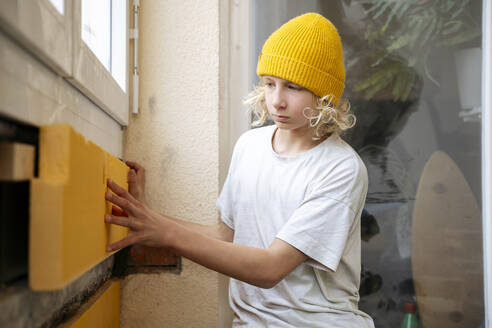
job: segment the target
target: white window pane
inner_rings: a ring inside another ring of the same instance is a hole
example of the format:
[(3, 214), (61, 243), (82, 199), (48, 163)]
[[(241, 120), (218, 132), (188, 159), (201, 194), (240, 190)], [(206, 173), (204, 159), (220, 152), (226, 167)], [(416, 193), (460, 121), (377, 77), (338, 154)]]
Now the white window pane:
[(52, 4), (58, 11), (59, 12), (63, 15), (64, 13), (64, 0), (49, 0)]
[(82, 39), (101, 62), (109, 71), (110, 67), (111, 53), (110, 49), (111, 41), (111, 4), (110, 0), (82, 0), (82, 32), (81, 30)]
[(126, 23), (127, 11), (127, 0), (112, 0), (112, 35), (111, 44), (112, 48), (111, 55), (111, 73), (122, 89), (122, 90), (126, 92), (126, 60), (127, 55), (126, 51), (127, 29), (127, 21)]

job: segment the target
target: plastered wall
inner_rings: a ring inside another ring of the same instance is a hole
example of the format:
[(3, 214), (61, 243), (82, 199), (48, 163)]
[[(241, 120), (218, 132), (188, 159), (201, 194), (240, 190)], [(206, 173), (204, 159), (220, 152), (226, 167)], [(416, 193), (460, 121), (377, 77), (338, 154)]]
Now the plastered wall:
[[(219, 135), (218, 131), (219, 85), (219, 0), (200, 1), (186, 0), (152, 1), (141, 1), (139, 54), (140, 76), (140, 115), (131, 115), (129, 126), (125, 134), (125, 158), (137, 161), (145, 166), (147, 171), (147, 199), (153, 209), (171, 216), (206, 224), (216, 224), (218, 220), (215, 202), (219, 192)], [(122, 283), (121, 298), (121, 327), (218, 327), (217, 274), (183, 258), (181, 275), (168, 273), (145, 275), (141, 274), (128, 276)]]

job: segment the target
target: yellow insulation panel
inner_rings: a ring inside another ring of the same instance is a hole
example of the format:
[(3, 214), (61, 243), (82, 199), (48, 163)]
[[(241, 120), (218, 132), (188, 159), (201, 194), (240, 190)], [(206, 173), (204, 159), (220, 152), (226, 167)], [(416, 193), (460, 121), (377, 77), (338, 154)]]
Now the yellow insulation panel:
[(127, 228), (110, 225), (104, 222), (104, 216), (111, 211), (111, 204), (105, 200), (106, 179), (110, 178), (127, 189), (127, 175), (129, 168), (122, 162), (76, 132), (67, 123), (41, 127), (39, 139), (39, 178), (31, 180), (29, 248), (29, 279), (32, 290), (53, 290), (62, 288), (109, 255), (106, 251), (106, 245), (122, 238), (129, 232)]
[(120, 326), (120, 282), (108, 282), (86, 303), (80, 308), (77, 314), (66, 322), (60, 325), (59, 328), (65, 328), (69, 327), (74, 328), (116, 328)]

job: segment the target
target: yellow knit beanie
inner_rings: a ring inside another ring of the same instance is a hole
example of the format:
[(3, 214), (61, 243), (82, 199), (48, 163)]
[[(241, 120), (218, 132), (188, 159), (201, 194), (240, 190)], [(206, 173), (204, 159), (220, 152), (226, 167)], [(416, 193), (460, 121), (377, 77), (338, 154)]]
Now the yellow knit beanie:
[(344, 89), (345, 72), (342, 45), (340, 37), (334, 25), (326, 18), (316, 13), (307, 13), (292, 19), (271, 34), (264, 44), (258, 61), (257, 72), (258, 76), (267, 75), (275, 76), (295, 83), (309, 90), (320, 97), (330, 94), (334, 96), (334, 103), (338, 104)]

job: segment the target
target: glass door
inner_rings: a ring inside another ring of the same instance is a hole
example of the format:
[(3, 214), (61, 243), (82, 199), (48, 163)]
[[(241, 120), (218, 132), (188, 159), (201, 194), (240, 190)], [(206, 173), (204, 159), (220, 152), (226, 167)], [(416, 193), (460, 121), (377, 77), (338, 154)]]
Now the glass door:
[(338, 14), (327, 1), (320, 2), (321, 13), (338, 23), (344, 46), (348, 74), (346, 96), (350, 101), (359, 124), (344, 137), (361, 155), (369, 171), (369, 189), (362, 223), (362, 270), (359, 307), (374, 318), (376, 327), (398, 327), (405, 313), (414, 309), (423, 327), (478, 327), (484, 323), (482, 232), (481, 139), (482, 108), (481, 104), (482, 58), (482, 1), (432, 0), (425, 1), (355, 0), (340, 2)]
[[(331, 20), (338, 29), (343, 43), (347, 76), (344, 97), (348, 98), (357, 119), (357, 125), (342, 137), (360, 154), (368, 169), (369, 188), (365, 209), (362, 218), (362, 267), (359, 308), (373, 317), (377, 328), (399, 327), (406, 312), (415, 310), (422, 327), (455, 327), (472, 328), (485, 326), (482, 209), (482, 68), (482, 0), (344, 0), (296, 1), (286, 0), (269, 2), (255, 1), (254, 13), (258, 19), (253, 22), (256, 51), (252, 58), (257, 58), (262, 42), (280, 25), (268, 26), (273, 21), (283, 22), (305, 11), (307, 6)], [(274, 13), (268, 24), (261, 23), (270, 11)]]

